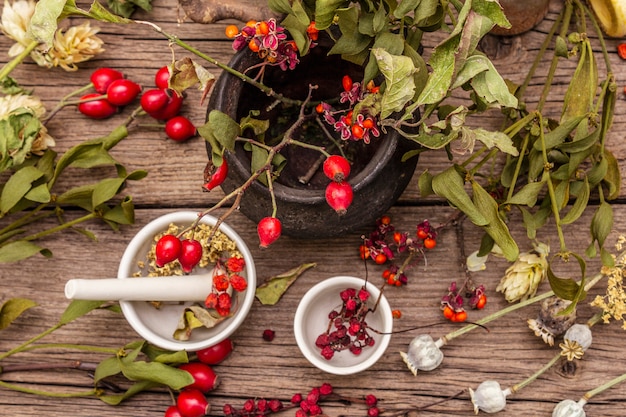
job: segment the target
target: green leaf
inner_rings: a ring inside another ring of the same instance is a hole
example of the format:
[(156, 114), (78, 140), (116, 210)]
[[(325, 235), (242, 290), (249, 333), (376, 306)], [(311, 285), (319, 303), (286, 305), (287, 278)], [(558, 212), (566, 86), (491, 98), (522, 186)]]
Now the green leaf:
[(604, 149), (604, 158), (607, 162), (607, 166), (608, 165), (606, 174), (603, 179), (604, 183), (608, 185), (608, 195), (604, 197), (608, 200), (612, 200), (618, 198), (620, 194), (621, 182), (621, 174), (619, 165), (617, 160), (611, 151)]
[(30, 38), (37, 40), (39, 42), (51, 47), (53, 43), (53, 39), (58, 26), (58, 21), (60, 19), (67, 0), (41, 0), (37, 2), (34, 13), (30, 20), (30, 24), (28, 30)]
[(16, 171), (7, 181), (0, 195), (0, 215), (7, 213), (30, 191), (33, 183), (44, 175), (40, 170), (33, 166), (26, 166)]
[(95, 208), (104, 203), (108, 201), (116, 195), (120, 190), (124, 184), (126, 180), (125, 178), (106, 178), (97, 183), (94, 189), (92, 196), (92, 206)]
[(137, 361), (129, 362), (122, 359), (121, 362), (121, 370), (125, 377), (133, 381), (150, 381), (159, 384), (165, 385), (175, 390), (179, 390), (189, 385), (194, 382), (193, 378), (190, 373), (158, 362), (153, 362)]
[(257, 299), (264, 305), (274, 305), (279, 301), (282, 296), (298, 277), (307, 270), (317, 265), (314, 263), (307, 263), (299, 266), (284, 273), (271, 277), (258, 287), (255, 294)]
[(503, 204), (521, 205), (531, 207), (535, 205), (538, 198), (539, 194), (545, 185), (545, 179), (537, 182), (531, 182), (526, 184), (516, 193), (508, 200)]
[(213, 133), (223, 148), (233, 152), (235, 148), (235, 140), (241, 134), (239, 124), (230, 117), (224, 113), (216, 110), (214, 110), (209, 113), (208, 123)]
[(501, 106), (515, 108), (518, 106), (518, 100), (509, 90), (508, 86), (490, 60), (484, 57), (485, 63), (488, 69), (475, 75), (471, 81), (471, 84), (475, 92), (489, 104), (497, 104)]
[(495, 146), (501, 151), (514, 156), (518, 156), (519, 152), (508, 135), (499, 131), (490, 131), (480, 128), (470, 130), (475, 135), (475, 139), (483, 143), (486, 147), (490, 149)]
[(98, 398), (105, 403), (109, 405), (119, 405), (123, 401), (137, 394), (142, 392), (147, 391), (158, 386), (159, 385), (151, 381), (147, 381), (143, 380), (145, 381), (140, 381), (133, 384), (122, 394), (108, 395), (100, 395)]
[(29, 241), (23, 240), (16, 240), (8, 243), (0, 247), (0, 264), (5, 263), (16, 262), (28, 258), (40, 252), (43, 256), (50, 258), (52, 254), (48, 249), (40, 247)]
[[(571, 133), (587, 115), (581, 115), (577, 117), (567, 119), (552, 130), (544, 135), (544, 142), (547, 151), (564, 143)], [(543, 146), (539, 139), (534, 142), (533, 147), (536, 151), (541, 151)]]
[(34, 187), (25, 195), (25, 198), (31, 201), (41, 203), (47, 203), (51, 201), (51, 196), (47, 184), (41, 184)]
[(402, 110), (407, 103), (413, 98), (415, 90), (415, 84), (413, 76), (416, 70), (413, 65), (413, 61), (409, 57), (403, 56), (392, 55), (380, 48), (376, 48), (371, 51), (376, 58), (380, 70), (386, 80), (386, 87), (381, 102), (381, 113), (380, 117), (384, 119), (388, 117), (393, 113)]
[(592, 47), (589, 40), (585, 38), (581, 45), (578, 65), (569, 83), (569, 86), (564, 98), (564, 106), (563, 113), (561, 117), (562, 122), (572, 119), (576, 119), (587, 114), (593, 110), (594, 106), (594, 100), (598, 83), (598, 73), (593, 51)]
[(103, 360), (98, 364), (94, 373), (94, 383), (98, 384), (97, 383), (103, 379), (121, 373), (121, 368), (119, 360), (116, 356), (112, 356)]
[(591, 225), (591, 229), (592, 242), (587, 250), (590, 254), (594, 248), (594, 243), (597, 242), (599, 247), (602, 248), (613, 227), (613, 223), (614, 219), (612, 206), (606, 202), (602, 202), (592, 217)]
[(102, 218), (106, 221), (121, 225), (126, 224), (126, 225), (134, 223), (135, 219), (134, 205), (131, 197), (127, 196), (118, 204), (113, 208), (105, 212)]
[(7, 328), (9, 325), (23, 313), (29, 309), (38, 305), (33, 301), (29, 299), (21, 298), (13, 298), (6, 301), (0, 308), (0, 330)]
[(464, 188), (464, 182), (463, 178), (456, 170), (454, 166), (447, 169), (441, 173), (434, 176), (432, 180), (432, 189), (438, 195), (447, 199), (449, 203), (466, 214), (471, 221), (478, 226), (486, 226), (489, 222), (477, 207), (476, 207)]
[(107, 5), (112, 12), (118, 15), (123, 17), (128, 18), (135, 12), (138, 7), (148, 12), (152, 10), (150, 0), (107, 0)]
[[(342, 34), (330, 50), (328, 54), (341, 54), (344, 58), (361, 56), (359, 59), (351, 59), (351, 61), (361, 65), (369, 54), (368, 50), (371, 44), (372, 38), (362, 34), (357, 30), (359, 17), (357, 8), (352, 7), (348, 9), (338, 10), (337, 14), (339, 18), (339, 26)], [(317, 19), (316, 26), (317, 28)]]
[(584, 288), (585, 284), (584, 284), (586, 273), (586, 263), (579, 255), (570, 252), (568, 255), (573, 257), (578, 261), (582, 279), (579, 284), (575, 280), (571, 279), (560, 278), (555, 275), (549, 263), (547, 273), (548, 280), (552, 289), (556, 296), (562, 299), (568, 300), (573, 302), (560, 314), (568, 314), (576, 308), (577, 303), (583, 300), (586, 296), (586, 292)]
[(316, 0), (315, 3), (315, 16), (316, 28), (321, 31), (326, 29), (331, 26), (335, 17), (338, 8), (344, 6), (345, 0)]
[(583, 186), (574, 203), (569, 211), (565, 216), (561, 218), (560, 223), (563, 224), (570, 224), (576, 221), (584, 212), (587, 206), (589, 200), (590, 192), (589, 182), (586, 176), (583, 182)]
[(67, 324), (80, 317), (90, 312), (95, 309), (99, 308), (104, 302), (103, 301), (81, 300), (72, 300), (62, 315), (59, 321), (58, 325), (63, 325)]
[(430, 172), (426, 170), (419, 177), (418, 186), (420, 193), (420, 197), (426, 197), (434, 194), (432, 186), (433, 176)]
[(472, 181), (473, 201), (477, 209), (484, 215), (488, 222), (483, 228), (500, 248), (505, 258), (513, 263), (519, 256), (519, 249), (508, 228), (500, 215), (497, 202), (493, 198), (482, 186), (475, 181)]

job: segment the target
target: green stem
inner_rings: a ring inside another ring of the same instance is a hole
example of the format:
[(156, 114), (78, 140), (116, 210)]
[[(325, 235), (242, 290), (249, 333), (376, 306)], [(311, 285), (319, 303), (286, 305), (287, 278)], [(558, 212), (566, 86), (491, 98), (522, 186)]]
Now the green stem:
[(39, 340), (52, 333), (57, 330), (63, 326), (63, 324), (57, 324), (35, 336), (27, 341), (16, 347), (4, 353), (0, 354), (0, 361), (14, 354), (22, 352), (28, 349), (30, 345)]
[(100, 346), (86, 345), (76, 344), (54, 343), (47, 343), (43, 344), (39, 344), (26, 347), (22, 350), (22, 352), (35, 350), (40, 349), (65, 349), (91, 352), (112, 354), (114, 355), (118, 353), (120, 349), (102, 347)]
[(511, 393), (515, 393), (525, 387), (531, 383), (553, 366), (561, 357), (561, 353), (559, 352), (545, 365), (523, 381), (515, 385), (510, 388)]
[(3, 81), (26, 57), (40, 44), (36, 41), (32, 41), (31, 43), (26, 46), (24, 50), (18, 55), (14, 57), (11, 61), (4, 65), (0, 71), (0, 81)]
[(626, 381), (626, 373), (620, 376), (613, 379), (601, 385), (594, 389), (587, 392), (583, 395), (582, 399), (586, 402), (596, 395), (622, 382)]
[(52, 234), (72, 227), (78, 224), (88, 220), (94, 219), (98, 217), (95, 213), (90, 213), (86, 215), (71, 221), (66, 222), (57, 226), (28, 236), (22, 239), (23, 240), (32, 241)]
[[(438, 343), (441, 347), (450, 341), (478, 327), (482, 326), (507, 314), (555, 295), (553, 291), (549, 291), (539, 295), (506, 307), (487, 316), (473, 323), (467, 325), (461, 328), (451, 332), (445, 335), (439, 339)], [(593, 287), (605, 275), (598, 274), (585, 284), (585, 291), (587, 291)]]
[(62, 393), (31, 389), (27, 388), (17, 385), (8, 383), (0, 380), (0, 387), (19, 392), (36, 395), (49, 397), (60, 398), (84, 397), (88, 396), (97, 395), (97, 389), (92, 389), (88, 391), (77, 392), (71, 393)]

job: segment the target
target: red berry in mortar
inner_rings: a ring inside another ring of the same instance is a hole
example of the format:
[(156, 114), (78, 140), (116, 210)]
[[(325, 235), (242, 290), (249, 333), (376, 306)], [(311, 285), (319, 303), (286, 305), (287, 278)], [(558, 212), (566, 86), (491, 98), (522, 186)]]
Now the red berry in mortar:
[(113, 81), (108, 87), (106, 93), (108, 102), (118, 106), (124, 106), (130, 104), (138, 96), (141, 91), (141, 86), (133, 81), (126, 79), (119, 79)]
[(326, 176), (333, 181), (340, 182), (344, 180), (349, 176), (351, 169), (350, 164), (347, 159), (339, 155), (330, 155), (324, 162), (323, 167), (323, 171)]
[(211, 365), (219, 364), (228, 357), (233, 350), (234, 346), (233, 341), (229, 338), (227, 338), (222, 341), (214, 345), (196, 352), (198, 360), (206, 364)]
[(196, 128), (190, 120), (184, 116), (179, 115), (172, 118), (167, 121), (165, 125), (165, 132), (169, 138), (175, 141), (184, 141), (196, 135)]
[(182, 251), (182, 244), (179, 238), (175, 236), (170, 234), (166, 234), (158, 240), (155, 248), (156, 264), (158, 267), (162, 267), (166, 264), (175, 260), (179, 257)]
[(165, 412), (164, 417), (183, 417), (182, 415), (176, 406), (171, 406), (167, 408)]
[(170, 75), (168, 66), (164, 66), (159, 69), (155, 75), (155, 84), (157, 88), (164, 90), (169, 88), (169, 81)]
[(329, 183), (326, 189), (325, 195), (327, 203), (340, 215), (345, 214), (353, 199), (353, 191), (351, 185), (344, 181), (340, 182), (333, 182)]
[(179, 369), (189, 372), (195, 381), (184, 388), (188, 389), (197, 389), (203, 393), (207, 393), (217, 387), (220, 381), (217, 375), (210, 366), (201, 362), (190, 362), (179, 366)]
[(117, 112), (117, 107), (103, 98), (95, 100), (90, 100), (98, 97), (102, 97), (102, 95), (98, 93), (90, 93), (82, 96), (80, 100), (87, 100), (78, 104), (78, 110), (83, 114), (94, 119), (104, 119), (111, 116)]
[(210, 409), (210, 405), (204, 394), (200, 391), (196, 389), (185, 389), (178, 394), (177, 403), (177, 407), (183, 417), (201, 417), (207, 415)]
[(95, 70), (90, 76), (90, 80), (94, 87), (97, 92), (101, 94), (105, 94), (110, 84), (115, 80), (123, 78), (123, 74), (120, 72), (111, 68), (104, 67)]
[(168, 102), (169, 98), (164, 90), (156, 89), (151, 89), (144, 92), (141, 97), (140, 102), (142, 108), (145, 112), (149, 114), (158, 112), (164, 109)]
[(202, 246), (199, 241), (192, 239), (186, 239), (181, 242), (182, 247), (180, 254), (178, 258), (184, 272), (187, 273), (191, 272), (194, 267), (198, 264), (202, 257), (202, 253), (203, 251)]
[(259, 237), (260, 243), (260, 248), (265, 248), (274, 242), (280, 237), (282, 230), (282, 226), (280, 220), (274, 217), (265, 217), (259, 221), (257, 228), (257, 232)]

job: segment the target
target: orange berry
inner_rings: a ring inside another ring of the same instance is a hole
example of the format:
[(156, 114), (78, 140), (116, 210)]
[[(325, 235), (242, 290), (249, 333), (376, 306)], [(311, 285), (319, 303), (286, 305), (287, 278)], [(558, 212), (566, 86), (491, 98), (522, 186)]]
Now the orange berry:
[(400, 244), (402, 240), (403, 234), (399, 232), (394, 232), (393, 237), (393, 239), (396, 244)]
[(362, 259), (364, 260), (370, 257), (370, 252), (368, 247), (364, 245), (362, 245), (359, 248), (361, 260)]
[(237, 26), (235, 25), (228, 25), (225, 29), (225, 33), (226, 37), (230, 38), (234, 38), (235, 37), (239, 34), (239, 30)]
[(253, 40), (254, 41), (250, 41), (248, 44), (249, 49), (254, 52), (258, 52), (260, 48), (258, 43)]
[(424, 247), (428, 249), (433, 249), (436, 245), (436, 240), (432, 238), (428, 238), (424, 239)]
[(364, 120), (362, 124), (364, 128), (371, 129), (374, 127), (375, 124), (373, 120), (374, 119), (368, 118)]
[(317, 104), (317, 105), (315, 109), (318, 114), (322, 114), (324, 111), (324, 107), (322, 103), (321, 103)]
[(455, 316), (455, 312), (454, 311), (450, 306), (446, 305), (443, 310), (443, 316), (451, 321), (454, 316)]
[(402, 315), (402, 314), (400, 310), (392, 310), (392, 317), (395, 319), (400, 319)]
[(378, 265), (384, 264), (387, 260), (387, 256), (382, 253), (380, 253), (376, 255), (374, 260), (376, 264), (380, 264)]
[(467, 320), (467, 312), (466, 312), (463, 310), (455, 313), (453, 317), (452, 316), (451, 321), (456, 322), (463, 322)]
[(314, 41), (316, 41), (318, 38), (319, 32), (315, 26), (315, 21), (311, 21), (307, 28), (307, 33), (310, 39)]
[(267, 35), (269, 32), (269, 27), (266, 21), (262, 21), (260, 22), (259, 22), (256, 28), (256, 33), (262, 35)]
[(246, 22), (246, 26), (252, 27), (256, 26), (257, 22), (256, 20), (248, 20), (250, 21)]
[(487, 298), (485, 294), (482, 294), (477, 303), (476, 304), (476, 308), (479, 309), (483, 309), (485, 306), (487, 302)]
[(387, 269), (383, 271), (382, 276), (384, 279), (388, 279), (391, 274), (391, 271), (388, 269)]
[(417, 237), (423, 240), (427, 238), (430, 235), (423, 229), (418, 229), (417, 232)]
[(385, 225), (389, 225), (391, 222), (391, 218), (389, 216), (385, 215), (380, 218), (380, 220), (381, 224)]
[(360, 139), (364, 138), (363, 137), (365, 132), (362, 126), (356, 124), (351, 127), (352, 134), (355, 138)]

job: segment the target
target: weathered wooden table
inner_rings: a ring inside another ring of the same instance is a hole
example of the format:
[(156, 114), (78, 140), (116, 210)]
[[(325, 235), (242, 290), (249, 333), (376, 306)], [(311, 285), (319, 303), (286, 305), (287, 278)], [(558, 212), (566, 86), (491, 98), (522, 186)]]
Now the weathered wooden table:
[[(342, 396), (357, 397), (374, 393), (388, 416), (435, 403), (430, 409), (417, 414), (470, 416), (474, 413), (466, 390), (450, 401), (438, 402), (491, 378), (508, 387), (526, 378), (550, 360), (559, 348), (547, 346), (528, 329), (525, 320), (536, 317), (538, 306), (528, 306), (489, 325), (489, 332), (476, 329), (444, 347), (445, 360), (437, 370), (412, 376), (398, 355), (419, 332), (439, 337), (460, 326), (442, 319), (438, 301), (451, 281), (464, 279), (461, 246), (469, 253), (477, 248), (481, 233), (467, 221), (460, 230), (448, 227), (440, 236), (438, 246), (428, 254), (428, 265), (411, 271), (409, 286), (387, 291), (392, 308), (402, 310), (402, 318), (395, 321), (396, 331), (425, 325), (424, 329), (394, 334), (386, 355), (368, 371), (348, 377), (328, 375), (310, 365), (297, 348), (291, 327), (299, 298), (314, 284), (333, 275), (364, 275), (364, 268), (356, 252), (362, 236), (369, 228), (333, 239), (306, 240), (284, 237), (265, 251), (257, 248), (255, 223), (237, 213), (228, 219), (252, 248), (260, 281), (308, 261), (318, 265), (304, 274), (275, 306), (263, 306), (256, 301), (246, 322), (233, 337), (237, 347), (229, 359), (215, 368), (223, 383), (211, 396), (213, 415), (221, 415), (225, 402), (240, 407), (247, 398), (277, 398), (288, 401), (292, 395), (329, 381)], [(0, 267), (0, 303), (15, 297), (33, 298), (38, 304), (0, 334), (0, 353), (8, 350), (54, 324), (68, 303), (62, 292), (67, 279), (114, 277), (125, 246), (140, 227), (159, 215), (180, 209), (203, 210), (218, 198), (201, 191), (202, 173), (207, 159), (203, 140), (199, 137), (181, 145), (166, 139), (161, 131), (145, 129), (133, 131), (112, 153), (129, 169), (146, 169), (150, 175), (144, 180), (130, 183), (127, 191), (136, 204), (136, 223), (115, 233), (102, 223), (88, 223), (87, 228), (99, 237), (96, 243), (77, 233), (61, 233), (43, 241), (55, 255), (49, 259), (39, 256)], [(116, 67), (144, 86), (151, 86), (155, 71), (172, 58), (167, 41), (146, 26), (99, 24), (107, 51), (74, 73), (39, 68), (29, 60), (11, 74), (43, 99), (50, 109), (64, 95), (87, 82), (92, 69), (103, 66)], [(577, 400), (587, 391), (626, 371), (624, 343), (626, 336), (618, 323), (594, 327), (594, 342), (572, 375), (565, 376), (559, 363), (526, 388), (510, 397), (504, 415), (550, 415), (555, 404), (566, 397)], [(0, 416), (160, 416), (172, 401), (165, 389), (143, 393), (118, 406), (108, 406), (96, 398), (50, 398), (0, 389)], [(135, 17), (153, 21), (224, 62), (234, 53), (223, 33), (228, 21), (209, 25), (181, 22), (175, 0), (154, 0), (154, 10)], [(120, 314), (98, 310), (55, 332), (41, 343), (82, 343), (116, 348), (138, 338)], [(531, 32), (508, 39), (491, 39), (490, 53), (501, 74), (517, 82), (523, 79), (541, 42), (562, 4), (554, 0), (547, 18)], [(439, 200), (420, 200), (416, 178), (426, 167), (437, 172), (446, 162), (444, 153), (433, 152), (422, 155), (414, 180), (389, 214), (399, 229), (411, 230), (416, 223), (426, 218), (435, 223), (446, 221), (455, 211)], [(117, 118), (101, 121), (88, 120), (71, 107), (60, 112), (48, 126), (60, 152), (86, 139), (104, 135), (121, 121)], [(86, 371), (58, 370), (4, 373), (0, 380), (36, 389), (83, 391), (93, 384)], [(40, 349), (13, 356), (1, 365), (48, 363), (71, 360), (98, 362), (105, 356), (57, 349)], [(474, 275), (475, 280), (485, 284), (489, 301), (485, 310), (471, 313), (472, 321), (506, 306), (504, 299), (494, 290), (508, 263), (496, 260), (486, 271)], [(589, 416), (622, 416), (626, 390), (620, 385), (594, 398), (586, 408)], [(615, 153), (626, 175), (624, 135), (626, 128), (626, 99), (620, 92), (608, 146)], [(202, 124), (205, 112), (198, 92), (191, 92), (182, 110), (197, 124)], [(327, 415), (366, 415), (363, 404), (327, 403), (323, 408)], [(583, 251), (589, 235), (585, 225), (565, 228), (566, 238), (573, 250)], [(615, 53), (618, 40), (608, 40), (610, 57), (620, 90), (626, 85), (626, 64)], [(614, 202), (617, 230), (626, 218), (623, 197)], [(523, 250), (531, 249), (518, 220), (511, 224)], [(0, 62), (6, 62), (10, 40), (0, 36)], [(584, 322), (594, 312), (585, 302), (579, 309), (579, 322)], [(548, 226), (539, 238), (557, 245), (556, 234)], [(273, 342), (265, 342), (260, 335), (269, 327), (277, 332)], [(66, 178), (59, 188), (77, 185), (83, 178)], [(497, 124), (498, 114), (484, 116), (480, 124)], [(545, 80), (538, 77), (531, 88), (539, 88)], [(590, 261), (590, 272), (598, 269), (598, 260)], [(585, 224), (591, 218), (592, 206), (580, 224)], [(380, 271), (370, 266), (370, 275), (377, 277)], [(65, 216), (72, 218), (78, 214), (68, 209)], [(548, 291), (548, 284), (543, 282), (540, 291)], [(179, 58), (186, 53), (177, 49)]]

